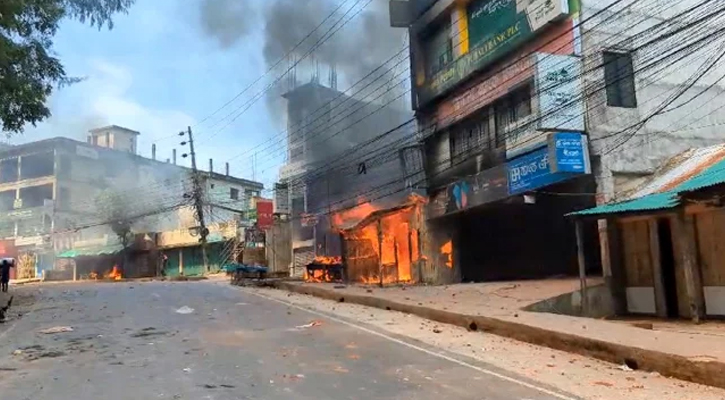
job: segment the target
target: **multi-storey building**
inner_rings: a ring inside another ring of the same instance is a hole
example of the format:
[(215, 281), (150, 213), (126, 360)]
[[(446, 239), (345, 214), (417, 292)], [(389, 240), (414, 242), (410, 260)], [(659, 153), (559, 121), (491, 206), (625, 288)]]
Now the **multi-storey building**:
[[(665, 159), (688, 147), (708, 145), (720, 140), (715, 133), (721, 118), (714, 112), (725, 103), (711, 101), (723, 91), (718, 82), (719, 73), (701, 80), (691, 80), (715, 49), (712, 45), (696, 45), (708, 28), (695, 22), (708, 20), (709, 8), (687, 13), (697, 2), (660, 1), (516, 0), (391, 0), (391, 24), (409, 29), (413, 103), (423, 134), (430, 205), (428, 215), (435, 248), (440, 245), (454, 260), (450, 280), (479, 280), (521, 278), (574, 273), (578, 267), (573, 225), (564, 214), (611, 199), (632, 188)], [(584, 225), (584, 240), (592, 244), (590, 270), (599, 270), (597, 225)], [(659, 108), (665, 99), (676, 94), (682, 100)], [(693, 117), (699, 127), (694, 131), (682, 124)]]
[[(125, 214), (137, 221), (136, 228), (149, 233), (191, 228), (197, 223), (183, 194), (191, 192), (190, 170), (169, 161), (163, 162), (136, 155), (138, 133), (121, 127), (112, 126), (91, 131), (87, 143), (61, 137), (0, 149), (0, 222), (0, 239), (15, 246), (19, 253), (32, 253), (39, 269), (51, 268), (55, 253), (88, 243), (113, 242), (116, 238), (106, 222), (107, 216), (101, 215), (97, 201), (100, 193), (107, 190), (120, 195), (125, 201)], [(211, 206), (208, 223), (234, 220), (242, 212), (247, 210), (251, 198), (259, 195), (264, 186), (260, 183), (231, 176), (227, 173), (203, 172), (205, 193)]]

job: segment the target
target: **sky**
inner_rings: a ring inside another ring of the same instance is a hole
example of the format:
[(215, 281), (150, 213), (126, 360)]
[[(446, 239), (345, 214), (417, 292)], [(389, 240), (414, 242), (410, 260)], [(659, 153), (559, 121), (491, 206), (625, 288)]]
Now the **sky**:
[[(139, 154), (150, 157), (152, 143), (157, 143), (157, 159), (170, 158), (174, 146), (183, 152), (176, 133), (191, 126), (195, 134), (196, 150), (199, 165), (208, 168), (208, 159), (213, 157), (216, 171), (223, 171), (225, 161), (230, 160), (232, 174), (249, 179), (253, 177), (250, 151), (254, 146), (280, 134), (284, 125), (272, 121), (263, 100), (256, 103), (225, 129), (220, 130), (232, 120), (226, 116), (239, 114), (238, 110), (253, 93), (249, 92), (210, 119), (199, 123), (231, 99), (266, 70), (261, 51), (261, 32), (251, 30), (246, 39), (224, 49), (212, 38), (202, 33), (199, 2), (195, 0), (138, 0), (127, 15), (116, 15), (113, 30), (99, 30), (73, 21), (64, 21), (56, 37), (54, 49), (66, 67), (69, 76), (85, 77), (86, 81), (54, 92), (49, 103), (53, 116), (36, 127), (28, 126), (25, 133), (8, 141), (14, 144), (59, 136), (85, 140), (88, 129), (113, 124), (140, 131)], [(259, 154), (255, 178), (264, 182), (267, 188), (274, 181), (283, 153), (278, 145), (263, 155)]]
[[(60, 136), (86, 141), (89, 129), (114, 124), (140, 132), (138, 148), (141, 155), (151, 157), (151, 144), (156, 143), (158, 160), (170, 159), (173, 147), (184, 153), (177, 133), (191, 126), (194, 133), (198, 167), (208, 168), (208, 158), (213, 158), (215, 171), (223, 172), (225, 162), (229, 162), (231, 175), (263, 182), (270, 189), (285, 158), (286, 126), (282, 89), (266, 93), (268, 83), (287, 71), (288, 63), (284, 56), (305, 36), (307, 49), (336, 25), (336, 19), (345, 20), (311, 56), (304, 57), (295, 71), (298, 83), (308, 82), (313, 66), (321, 62), (336, 65), (340, 91), (348, 90), (350, 83), (366, 75), (378, 82), (371, 86), (362, 83), (356, 88), (369, 87), (357, 98), (380, 101), (384, 81), (408, 83), (407, 62), (392, 62), (396, 67), (382, 70), (386, 75), (367, 75), (397, 53), (404, 57), (405, 31), (389, 27), (386, 0), (138, 0), (127, 13), (115, 16), (113, 30), (93, 28), (72, 20), (64, 20), (55, 38), (54, 50), (65, 66), (69, 76), (86, 78), (82, 82), (56, 91), (48, 101), (53, 116), (36, 127), (28, 126), (25, 133), (8, 141), (13, 144)], [(278, 59), (286, 60), (271, 73), (264, 75)], [(328, 73), (323, 64), (319, 80), (324, 84)], [(189, 160), (179, 158), (179, 162), (188, 166)], [(410, 110), (410, 106), (396, 103), (399, 107)], [(303, 45), (296, 52), (307, 53)], [(333, 11), (334, 18), (325, 18)]]

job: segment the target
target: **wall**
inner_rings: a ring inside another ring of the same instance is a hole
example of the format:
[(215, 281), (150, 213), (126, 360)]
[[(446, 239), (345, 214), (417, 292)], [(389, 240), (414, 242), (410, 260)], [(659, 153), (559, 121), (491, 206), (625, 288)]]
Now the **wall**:
[[(587, 95), (588, 109), (588, 129), (594, 154), (600, 155), (601, 165), (595, 166), (601, 203), (614, 199), (629, 186), (631, 181), (638, 182), (643, 175), (649, 175), (665, 160), (689, 148), (708, 146), (722, 142), (722, 126), (725, 122), (725, 113), (716, 111), (725, 106), (725, 84), (716, 81), (725, 71), (722, 66), (715, 68), (671, 105), (676, 106), (697, 94), (701, 95), (689, 103), (651, 119), (645, 126), (623, 144), (619, 145), (623, 138), (622, 131), (647, 117), (692, 76), (710, 54), (716, 52), (714, 44), (659, 72), (654, 70), (644, 71), (635, 74), (635, 81), (638, 107), (630, 109), (606, 107), (606, 93), (602, 90), (590, 90)], [(624, 1), (613, 10), (628, 7), (629, 11), (618, 14), (616, 18), (604, 21), (612, 12), (589, 19), (593, 15), (611, 4), (613, 0), (601, 1), (583, 0), (582, 19), (584, 23), (584, 55), (585, 69), (594, 69), (592, 73), (585, 75), (585, 86), (591, 87), (604, 79), (603, 68), (594, 68), (602, 63), (601, 51), (616, 46), (625, 50), (654, 37), (653, 33), (644, 33), (638, 40), (628, 43), (623, 40), (702, 2), (691, 0)], [(695, 39), (680, 34), (658, 47), (652, 47), (634, 54), (634, 71), (646, 65), (679, 42)]]

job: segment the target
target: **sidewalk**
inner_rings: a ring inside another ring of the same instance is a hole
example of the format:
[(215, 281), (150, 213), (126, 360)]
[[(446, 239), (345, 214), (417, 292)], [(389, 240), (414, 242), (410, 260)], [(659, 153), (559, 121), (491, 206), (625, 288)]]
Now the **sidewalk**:
[(613, 321), (522, 311), (526, 305), (578, 289), (578, 280), (547, 280), (480, 284), (465, 284), (445, 286), (420, 286), (383, 288), (354, 286), (342, 288), (338, 285), (283, 282), (277, 284), (278, 288), (328, 299), (409, 313), (440, 322), (462, 326), (471, 330), (479, 330), (539, 345), (580, 354), (649, 371), (656, 371), (664, 375), (703, 384), (725, 388), (725, 325), (716, 323), (694, 326), (687, 322), (663, 322), (651, 321), (653, 329), (645, 329), (633, 326), (630, 321)]

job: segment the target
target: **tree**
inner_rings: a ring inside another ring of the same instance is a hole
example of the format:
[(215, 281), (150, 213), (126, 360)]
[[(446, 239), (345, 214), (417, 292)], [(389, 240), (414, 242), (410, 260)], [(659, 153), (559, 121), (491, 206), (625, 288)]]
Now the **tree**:
[(128, 207), (128, 202), (117, 192), (107, 189), (98, 194), (95, 201), (97, 212), (102, 221), (109, 225), (114, 234), (116, 234), (122, 246), (123, 259), (125, 264), (127, 249), (131, 243), (134, 237), (132, 230), (134, 219)]
[(55, 88), (79, 82), (82, 79), (68, 76), (60, 60), (53, 55), (53, 39), (62, 20), (71, 18), (98, 28), (113, 28), (112, 16), (118, 13), (125, 13), (136, 0), (0, 0), (0, 120), (4, 134), (21, 133), (27, 123), (34, 125), (50, 116), (50, 109), (45, 105), (48, 98)]

